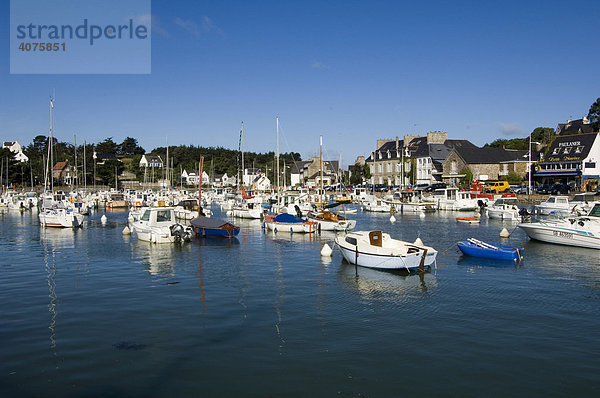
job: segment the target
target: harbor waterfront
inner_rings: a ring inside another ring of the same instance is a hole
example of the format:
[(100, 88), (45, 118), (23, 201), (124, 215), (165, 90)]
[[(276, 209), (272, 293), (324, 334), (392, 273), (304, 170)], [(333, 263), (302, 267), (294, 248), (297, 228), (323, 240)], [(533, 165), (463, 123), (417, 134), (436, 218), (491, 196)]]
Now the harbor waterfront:
[[(0, 213), (2, 257), (0, 272), (2, 310), (0, 380), (0, 396), (379, 396), (597, 396), (600, 392), (600, 253), (596, 250), (547, 244), (530, 240), (515, 222), (482, 218), (481, 224), (459, 224), (454, 212), (396, 214), (397, 221), (391, 224), (389, 213), (356, 213), (357, 230), (381, 229), (398, 239), (413, 242), (417, 237), (438, 251), (437, 266), (425, 274), (384, 272), (346, 264), (336, 247), (332, 257), (321, 257), (320, 251), (325, 243), (332, 246), (336, 233), (293, 234), (265, 231), (260, 220), (236, 219), (241, 231), (236, 239), (193, 239), (190, 243), (157, 245), (120, 233), (127, 224), (127, 211), (97, 212), (86, 218), (82, 229), (42, 229), (36, 211)], [(525, 248), (524, 260), (519, 264), (462, 256), (455, 243), (471, 237)], [(502, 227), (513, 233), (508, 240), (498, 237)], [(229, 218), (213, 207), (214, 217)]]

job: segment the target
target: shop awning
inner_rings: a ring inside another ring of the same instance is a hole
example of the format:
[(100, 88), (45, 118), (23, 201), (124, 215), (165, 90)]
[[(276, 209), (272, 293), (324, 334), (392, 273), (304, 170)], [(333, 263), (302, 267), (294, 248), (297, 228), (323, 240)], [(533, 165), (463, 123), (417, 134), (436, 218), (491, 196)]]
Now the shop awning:
[(539, 171), (534, 174), (534, 176), (539, 177), (567, 177), (571, 176), (575, 177), (577, 176), (581, 176), (581, 170), (569, 171), (548, 170), (546, 171)]

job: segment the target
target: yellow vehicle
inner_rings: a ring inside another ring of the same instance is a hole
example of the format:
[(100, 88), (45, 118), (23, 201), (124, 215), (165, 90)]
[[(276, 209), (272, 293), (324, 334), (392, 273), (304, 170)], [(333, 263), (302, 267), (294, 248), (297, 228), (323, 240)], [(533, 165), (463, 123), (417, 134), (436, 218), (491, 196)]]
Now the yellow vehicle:
[(491, 182), (487, 182), (485, 186), (486, 190), (494, 193), (498, 193), (508, 191), (510, 187), (508, 182), (506, 181), (495, 181)]

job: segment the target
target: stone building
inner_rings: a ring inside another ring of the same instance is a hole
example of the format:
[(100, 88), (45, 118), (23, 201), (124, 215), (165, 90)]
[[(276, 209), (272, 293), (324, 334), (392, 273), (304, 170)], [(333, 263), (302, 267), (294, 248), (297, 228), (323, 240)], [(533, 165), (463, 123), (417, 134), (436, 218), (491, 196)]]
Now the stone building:
[(449, 140), (447, 132), (435, 132), (428, 132), (426, 136), (407, 135), (400, 141), (397, 136), (395, 140), (377, 140), (377, 148), (366, 161), (370, 168), (371, 176), (370, 184), (399, 185), (405, 186), (415, 184), (430, 184), (442, 181), (442, 164), (452, 149), (456, 147), (478, 148), (467, 140)]
[[(498, 180), (505, 170), (503, 163), (508, 165), (520, 163), (526, 159), (528, 155), (528, 151), (516, 150), (509, 150), (502, 148), (497, 148), (487, 147), (483, 148), (475, 147), (454, 147), (443, 162), (443, 172), (442, 177), (443, 181), (451, 185), (458, 185), (461, 178), (465, 177), (464, 170), (469, 170), (473, 175), (473, 180)], [(513, 169), (524, 171), (521, 167)]]

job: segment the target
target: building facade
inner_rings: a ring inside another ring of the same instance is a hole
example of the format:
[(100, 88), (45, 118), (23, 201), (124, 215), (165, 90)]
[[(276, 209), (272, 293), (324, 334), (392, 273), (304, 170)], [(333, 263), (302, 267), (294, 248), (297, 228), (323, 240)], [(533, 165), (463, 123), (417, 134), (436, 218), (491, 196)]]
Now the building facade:
[(549, 147), (545, 157), (536, 167), (536, 171), (534, 175), (536, 181), (543, 184), (550, 184), (558, 182), (563, 183), (575, 183), (575, 185), (585, 190), (591, 190), (598, 186), (598, 182), (600, 173), (600, 133), (589, 133), (587, 134), (564, 135), (556, 138)]

